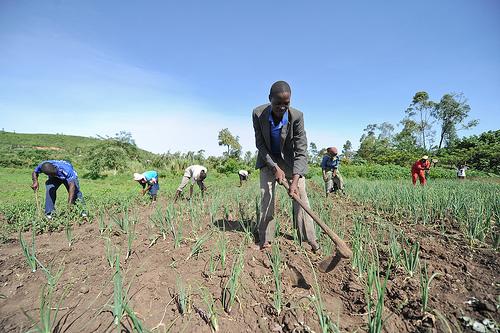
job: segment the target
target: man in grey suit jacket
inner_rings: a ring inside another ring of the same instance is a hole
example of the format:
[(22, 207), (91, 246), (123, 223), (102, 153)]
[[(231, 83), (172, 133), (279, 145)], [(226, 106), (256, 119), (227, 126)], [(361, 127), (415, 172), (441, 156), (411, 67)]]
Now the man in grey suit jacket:
[[(259, 230), (260, 245), (261, 249), (269, 246), (274, 237), (275, 231), (274, 214), (276, 181), (285, 180), (289, 182), (289, 194), (295, 193), (309, 205), (304, 177), (307, 171), (307, 141), (302, 112), (290, 107), (291, 90), (289, 84), (283, 81), (278, 81), (272, 85), (269, 97), (270, 104), (261, 105), (253, 110), (253, 125), (255, 133), (256, 146), (258, 150), (256, 168), (260, 169), (260, 180), (261, 200)], [(298, 231), (300, 239), (308, 242), (315, 253), (319, 248), (312, 219), (295, 201), (293, 205), (294, 225)]]

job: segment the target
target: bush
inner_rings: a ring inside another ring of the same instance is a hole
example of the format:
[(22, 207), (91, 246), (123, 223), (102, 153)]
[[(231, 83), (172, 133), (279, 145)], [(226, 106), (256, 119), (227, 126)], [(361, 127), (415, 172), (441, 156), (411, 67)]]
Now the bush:
[(229, 158), (227, 159), (226, 159), (220, 164), (216, 166), (216, 169), (218, 173), (229, 174), (234, 174), (238, 172), (239, 170), (243, 169), (247, 169), (247, 167), (244, 163), (243, 161), (238, 160), (234, 158)]

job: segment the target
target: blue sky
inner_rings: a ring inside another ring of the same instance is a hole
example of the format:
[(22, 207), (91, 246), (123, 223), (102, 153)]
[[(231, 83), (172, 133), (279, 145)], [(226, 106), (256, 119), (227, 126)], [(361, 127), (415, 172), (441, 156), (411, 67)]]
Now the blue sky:
[(479, 127), (461, 134), (467, 135), (500, 128), (500, 3), (496, 0), (398, 1), (49, 1), (0, 0), (0, 127), (10, 131), (34, 133), (59, 133), (91, 136), (113, 134), (121, 130), (130, 131), (140, 147), (156, 152), (206, 149), (208, 154), (220, 154), (225, 148), (217, 146), (217, 132), (226, 127), (239, 137), (244, 149), (255, 151), (250, 110), (266, 102), (270, 85), (277, 80), (286, 80), (292, 85), (292, 105), (304, 112), (308, 139), (321, 147), (332, 145), (341, 146), (349, 138), (356, 146), (366, 124), (388, 121), (397, 124), (416, 91), (426, 90), (434, 101), (449, 92), (463, 92), (472, 108), (471, 117), (480, 119)]

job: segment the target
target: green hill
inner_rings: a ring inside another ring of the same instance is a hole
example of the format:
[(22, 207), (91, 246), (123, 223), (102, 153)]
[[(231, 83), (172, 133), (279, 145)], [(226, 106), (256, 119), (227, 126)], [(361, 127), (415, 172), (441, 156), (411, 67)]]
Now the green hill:
[[(35, 167), (40, 161), (50, 159), (63, 159), (71, 161), (74, 165), (83, 165), (87, 162), (88, 153), (107, 141), (103, 139), (77, 136), (58, 134), (33, 134), (15, 133), (2, 131), (0, 134), (0, 166), (5, 167)], [(155, 154), (138, 148), (128, 143), (119, 143), (124, 149), (131, 148), (135, 151), (134, 159), (152, 159)]]

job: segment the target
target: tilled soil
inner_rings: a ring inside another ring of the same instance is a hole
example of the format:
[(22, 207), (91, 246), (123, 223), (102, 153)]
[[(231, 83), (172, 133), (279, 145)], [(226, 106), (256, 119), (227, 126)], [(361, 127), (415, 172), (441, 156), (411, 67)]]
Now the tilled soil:
[[(324, 274), (312, 270), (323, 257), (300, 248), (286, 235), (280, 238), (283, 267), (283, 310), (278, 314), (273, 306), (272, 296), (275, 289), (269, 256), (270, 250), (259, 251), (252, 242), (245, 244), (244, 234), (232, 219), (224, 221), (230, 252), (225, 270), (209, 271), (210, 251), (217, 246), (217, 232), (212, 233), (199, 254), (188, 259), (195, 240), (185, 231), (187, 238), (175, 249), (172, 237), (160, 238), (150, 248), (152, 231), (147, 217), (153, 212), (151, 207), (141, 207), (140, 222), (137, 226), (132, 255), (125, 261), (126, 236), (118, 233), (111, 234), (111, 242), (121, 247), (121, 265), (131, 307), (147, 329), (157, 332), (210, 332), (211, 328), (202, 318), (207, 309), (200, 291), (201, 286), (208, 289), (216, 300), (219, 332), (321, 332), (312, 296), (318, 283), (323, 304), (333, 323), (343, 332), (367, 331), (367, 308), (364, 282), (351, 267), (349, 261), (342, 261), (332, 272)], [(421, 313), (420, 281), (417, 275), (411, 279), (401, 267), (392, 268), (385, 297), (384, 332), (449, 332), (472, 331), (458, 319), (465, 315), (477, 320), (490, 319), (500, 323), (499, 305), (499, 253), (487, 248), (471, 248), (459, 233), (450, 229), (448, 233), (441, 233), (430, 226), (408, 225), (401, 221), (399, 226), (407, 236), (421, 244), (421, 261), (426, 262), (429, 272), (440, 272), (430, 286), (429, 313)], [(56, 292), (58, 296), (67, 291), (58, 314), (56, 332), (105, 332), (116, 331), (112, 314), (114, 269), (110, 268), (106, 259), (104, 241), (95, 222), (74, 227), (75, 242), (69, 248), (64, 231), (36, 236), (37, 254), (40, 261), (55, 270), (63, 265), (64, 271)], [(41, 268), (33, 274), (27, 265), (18, 242), (15, 238), (0, 247), (0, 332), (27, 332), (39, 318), (39, 300), (41, 289), (47, 280)], [(223, 311), (222, 291), (229, 277), (235, 248), (244, 247), (244, 269), (240, 277), (241, 286), (230, 314)], [(363, 214), (369, 224), (382, 219), (369, 208), (357, 204), (346, 197), (331, 197), (331, 201), (338, 212)], [(176, 300), (178, 280), (190, 287), (191, 303), (188, 313), (181, 315)], [(203, 228), (199, 235), (214, 229), (207, 214), (201, 224)], [(387, 268), (388, 254), (380, 251), (382, 278)], [(132, 331), (130, 319), (124, 317), (122, 331)], [(346, 219), (346, 234), (350, 235), (353, 222)]]

